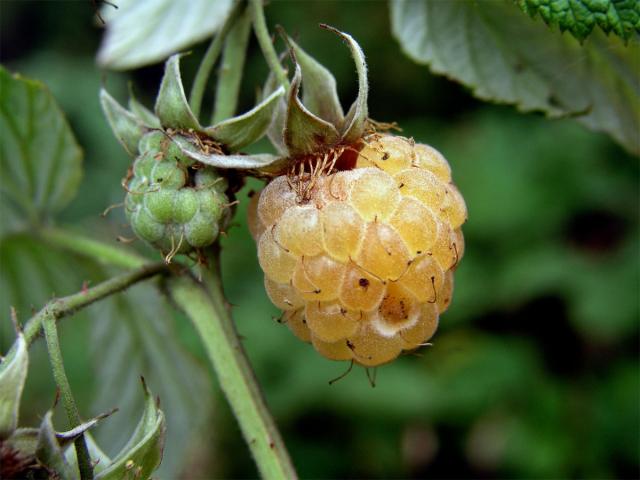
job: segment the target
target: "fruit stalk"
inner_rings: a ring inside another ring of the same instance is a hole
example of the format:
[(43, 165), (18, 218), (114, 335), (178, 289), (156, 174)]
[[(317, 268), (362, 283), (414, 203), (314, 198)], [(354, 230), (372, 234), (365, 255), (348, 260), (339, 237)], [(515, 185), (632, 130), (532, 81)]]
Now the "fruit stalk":
[(231, 406), (262, 477), (266, 479), (293, 479), (297, 477), (285, 446), (267, 407), (232, 320), (225, 306), (216, 254), (210, 260), (210, 271), (205, 282), (208, 287), (209, 293), (194, 279), (185, 276), (172, 278), (169, 283), (169, 292), (177, 306), (189, 316), (200, 336), (224, 393)]
[(206, 52), (201, 62), (193, 82), (189, 102), (195, 117), (199, 118), (203, 96), (210, 73), (217, 59), (221, 52), (224, 41), (234, 23), (244, 6), (244, 2), (238, 1), (232, 9), (220, 30), (211, 43)]
[(70, 315), (95, 302), (129, 287), (138, 282), (167, 271), (169, 267), (163, 263), (155, 263), (146, 265), (137, 269), (112, 278), (93, 287), (75, 294), (53, 300), (27, 322), (24, 328), (24, 334), (27, 345), (31, 345), (41, 331), (45, 319), (51, 317), (57, 320)]
[(268, 31), (264, 14), (262, 0), (250, 0), (250, 4), (253, 22), (254, 30), (261, 49), (270, 69), (276, 77), (279, 84), (283, 86), (287, 89), (289, 88), (289, 83), (286, 71), (281, 65), (276, 52), (273, 46), (272, 40)]

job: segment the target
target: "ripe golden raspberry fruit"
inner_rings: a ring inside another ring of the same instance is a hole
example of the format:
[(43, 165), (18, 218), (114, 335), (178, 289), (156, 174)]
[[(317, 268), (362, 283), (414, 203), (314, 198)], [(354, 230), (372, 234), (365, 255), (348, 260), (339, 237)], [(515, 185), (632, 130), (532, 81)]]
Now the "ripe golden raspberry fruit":
[(417, 348), (432, 336), (437, 327), (439, 315), (449, 307), (453, 286), (453, 273), (463, 254), (464, 242), (460, 228), (467, 216), (464, 200), (452, 182), (450, 168), (444, 157), (434, 149), (399, 136), (374, 133), (366, 136), (354, 147), (338, 147), (321, 154), (308, 154), (291, 163), (289, 172), (272, 180), (259, 195), (253, 196), (249, 210), (249, 226), (258, 246), (259, 261), (265, 275), (265, 287), (273, 303), (284, 311), (283, 320), (298, 337), (312, 344), (325, 357), (336, 360), (352, 360), (364, 366), (376, 366), (393, 360), (403, 351)]

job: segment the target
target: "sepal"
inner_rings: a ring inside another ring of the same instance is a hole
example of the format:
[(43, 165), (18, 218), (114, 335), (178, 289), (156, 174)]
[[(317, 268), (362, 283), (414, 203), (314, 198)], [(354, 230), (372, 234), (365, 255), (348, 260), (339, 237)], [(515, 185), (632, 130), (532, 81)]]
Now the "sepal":
[(18, 336), (12, 347), (0, 364), (0, 440), (7, 438), (12, 434), (17, 427), (18, 423), (19, 410), (20, 402), (28, 370), (28, 354), (26, 342), (23, 333), (18, 333)]
[(95, 476), (95, 480), (119, 480), (125, 478), (149, 478), (160, 464), (162, 458), (165, 440), (165, 432), (166, 428), (164, 414), (143, 380), (142, 382), (145, 398), (145, 407), (141, 418), (134, 432), (128, 442), (107, 467)]
[(307, 53), (290, 38), (288, 40), (294, 55), (297, 64), (300, 68), (304, 86), (302, 98), (302, 102), (310, 112), (335, 126), (336, 128), (341, 129), (344, 121), (344, 113), (338, 97), (336, 81), (332, 73)]
[(128, 103), (129, 109), (145, 126), (150, 128), (157, 129), (162, 128), (159, 120), (154, 113), (137, 100), (134, 93), (133, 88), (131, 84), (129, 84), (129, 101)]
[(255, 142), (265, 134), (271, 123), (279, 101), (285, 91), (282, 86), (272, 93), (264, 100), (251, 110), (241, 115), (225, 120), (205, 129), (206, 133), (217, 141), (224, 145), (229, 151), (236, 151)]
[(335, 126), (317, 116), (307, 109), (299, 99), (299, 91), (302, 78), (302, 72), (299, 64), (296, 64), (295, 74), (291, 84), (284, 133), (284, 141), (290, 156), (303, 155), (316, 152), (336, 143), (340, 140), (340, 135)]
[(168, 59), (165, 65), (165, 72), (161, 84), (155, 106), (155, 112), (160, 121), (161, 125), (166, 128), (171, 128), (200, 131), (202, 130), (188, 103), (182, 82), (179, 64), (180, 54), (175, 54)]
[(145, 130), (143, 123), (138, 117), (120, 105), (105, 89), (101, 89), (100, 94), (100, 101), (103, 111), (112, 130), (117, 139), (122, 145), (131, 157), (138, 155), (138, 143), (144, 134)]

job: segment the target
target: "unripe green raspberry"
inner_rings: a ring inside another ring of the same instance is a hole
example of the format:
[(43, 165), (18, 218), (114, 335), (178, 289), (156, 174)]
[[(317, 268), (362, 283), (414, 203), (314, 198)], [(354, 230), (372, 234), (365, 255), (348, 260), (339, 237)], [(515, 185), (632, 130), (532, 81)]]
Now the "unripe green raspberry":
[(127, 194), (125, 200), (125, 210), (136, 235), (167, 255), (168, 260), (177, 253), (188, 253), (195, 249), (202, 248), (212, 244), (218, 236), (220, 230), (228, 221), (228, 198), (225, 192), (228, 184), (214, 168), (201, 165), (190, 167), (176, 156), (169, 137), (164, 132), (154, 131), (143, 137), (139, 144), (142, 152), (135, 161), (132, 170), (132, 177), (127, 180)]
[[(287, 175), (277, 177), (252, 199), (249, 210), (249, 227), (258, 244), (258, 257), (264, 273), (267, 292), (275, 305), (284, 310), (284, 321), (299, 338), (312, 343), (323, 356), (337, 360), (352, 360), (368, 367), (392, 361), (403, 351), (417, 348), (432, 336), (437, 327), (439, 315), (447, 309), (451, 299), (454, 270), (463, 254), (464, 244), (460, 227), (467, 217), (466, 207), (459, 192), (451, 182), (450, 168), (444, 157), (432, 148), (398, 136), (373, 134), (365, 138), (356, 156), (353, 149), (335, 152), (336, 165), (345, 164), (344, 169), (316, 167), (332, 159), (326, 154), (306, 157), (300, 160), (308, 173), (300, 175), (300, 164)], [(347, 162), (343, 156), (355, 157)]]

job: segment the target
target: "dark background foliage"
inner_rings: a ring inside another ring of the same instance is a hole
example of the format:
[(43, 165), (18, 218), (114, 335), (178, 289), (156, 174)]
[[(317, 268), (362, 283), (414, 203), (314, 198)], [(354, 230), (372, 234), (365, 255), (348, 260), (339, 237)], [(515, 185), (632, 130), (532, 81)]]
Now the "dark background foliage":
[[(354, 68), (346, 48), (334, 37), (316, 27), (321, 21), (353, 34), (367, 54), (371, 81), (370, 113), (378, 121), (397, 121), (405, 135), (438, 148), (451, 161), (454, 179), (468, 202), (469, 220), (464, 228), (467, 250), (457, 272), (453, 305), (443, 317), (432, 346), (379, 369), (375, 389), (359, 367), (331, 387), (327, 381), (341, 374), (347, 365), (324, 360), (273, 320), (279, 314), (268, 301), (244, 216), (248, 190), (261, 187), (253, 180), (242, 193), (236, 223), (223, 241), (225, 285), (243, 341), (302, 478), (452, 478), (527, 477), (640, 478), (639, 445), (638, 297), (639, 287), (639, 163), (604, 135), (588, 131), (571, 120), (548, 120), (537, 114), (520, 115), (511, 108), (478, 102), (462, 87), (409, 61), (391, 36), (386, 2), (272, 2), (266, 10), (269, 21), (282, 25), (305, 48), (335, 73), (344, 104), (353, 100), (357, 88)], [(93, 60), (102, 34), (94, 18), (94, 3), (88, 1), (4, 2), (0, 7), (0, 60), (12, 70), (46, 82), (61, 105), (85, 152), (85, 176), (78, 195), (61, 220), (103, 237), (129, 236), (121, 211), (103, 219), (98, 216), (108, 206), (122, 201), (120, 181), (130, 161), (112, 136), (99, 108), (97, 92), (102, 82), (122, 101), (126, 95), (126, 80), (131, 80), (139, 97), (151, 106), (163, 70), (160, 64), (124, 74), (98, 72)], [(165, 456), (185, 459), (181, 478), (248, 478), (257, 475), (235, 423), (213, 380), (213, 394), (191, 400), (190, 407), (210, 411), (192, 435), (187, 453), (168, 446)], [(85, 319), (66, 320), (61, 332), (71, 382), (87, 417), (100, 402), (101, 360), (95, 353), (95, 326), (106, 312), (92, 309)], [(22, 423), (32, 425), (53, 400), (54, 389), (42, 350), (35, 351), (24, 401)], [(0, 277), (4, 285), (29, 285), (30, 271), (11, 250), (23, 241), (14, 236), (1, 242)], [(48, 264), (56, 294), (69, 294), (81, 287), (68, 270), (83, 271), (74, 259), (43, 254), (39, 262)], [(4, 319), (9, 303), (24, 311), (42, 304), (54, 291), (48, 285), (39, 289), (4, 288), (0, 294)], [(252, 39), (240, 106), (248, 109), (268, 70)], [(171, 326), (179, 335), (156, 336), (158, 342), (181, 342), (204, 364), (201, 346), (185, 320), (177, 317)], [(198, 45), (182, 64), (188, 85), (206, 45)], [(135, 350), (137, 340), (111, 332), (106, 341)], [(130, 375), (122, 381), (122, 395), (136, 383)], [(3, 324), (2, 351), (11, 342), (7, 326)], [(136, 418), (113, 418), (120, 425), (131, 425)], [(122, 358), (132, 353), (123, 347)]]

